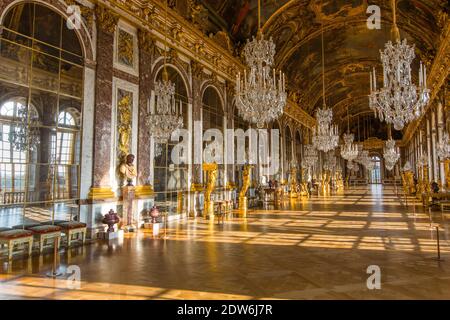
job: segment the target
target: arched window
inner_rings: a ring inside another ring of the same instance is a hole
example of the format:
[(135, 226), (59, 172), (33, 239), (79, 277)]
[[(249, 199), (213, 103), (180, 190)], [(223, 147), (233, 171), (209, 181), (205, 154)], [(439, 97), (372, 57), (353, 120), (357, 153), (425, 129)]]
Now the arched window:
[[(214, 87), (210, 86), (205, 89), (203, 94), (202, 101), (202, 110), (203, 128), (203, 132), (205, 132), (209, 129), (218, 129), (222, 134), (222, 138), (224, 135), (224, 114), (222, 102), (218, 92)], [(218, 164), (218, 176), (216, 182), (217, 187), (224, 187), (224, 176), (225, 170), (224, 165)], [(220, 153), (222, 157), (222, 163), (223, 161), (224, 151), (223, 149), (224, 145), (222, 140)], [(211, 141), (209, 142), (204, 142), (203, 149), (204, 151), (208, 144), (215, 142)], [(206, 184), (206, 177), (204, 177), (204, 181)]]
[[(170, 215), (180, 213), (178, 209), (184, 211), (184, 208), (178, 208), (178, 204), (178, 200), (182, 198), (182, 193), (188, 190), (188, 164), (174, 164), (171, 157), (173, 148), (179, 143), (176, 141), (169, 141), (166, 143), (161, 143), (157, 142), (155, 147), (154, 162), (154, 179), (155, 201), (158, 206), (167, 210)], [(177, 105), (182, 102), (183, 129), (189, 128), (189, 120), (188, 97), (186, 85), (180, 73), (169, 64), (166, 69), (171, 82), (175, 84), (175, 97)], [(155, 80), (158, 81), (162, 80), (163, 68), (158, 73)]]
[(70, 112), (64, 111), (60, 113), (58, 119), (58, 124), (64, 127), (72, 127), (76, 126), (76, 122), (74, 117)]
[(374, 168), (371, 172), (370, 179), (371, 177), (371, 179), (370, 183), (375, 184), (380, 184), (382, 183), (381, 170), (381, 160), (379, 156), (372, 156), (371, 158), (374, 163)]
[[(0, 36), (0, 100), (0, 146), (0, 204), (0, 216), (10, 214), (10, 207), (14, 207), (15, 216), (0, 220), (9, 222), (0, 227), (18, 225), (26, 220), (45, 221), (53, 218), (62, 220), (77, 216), (79, 212), (79, 182), (81, 146), (80, 141), (81, 134), (80, 119), (82, 114), (84, 61), (81, 44), (75, 30), (69, 29), (64, 17), (49, 6), (30, 1), (23, 1), (9, 8), (5, 15)], [(69, 107), (77, 112), (66, 112)]]

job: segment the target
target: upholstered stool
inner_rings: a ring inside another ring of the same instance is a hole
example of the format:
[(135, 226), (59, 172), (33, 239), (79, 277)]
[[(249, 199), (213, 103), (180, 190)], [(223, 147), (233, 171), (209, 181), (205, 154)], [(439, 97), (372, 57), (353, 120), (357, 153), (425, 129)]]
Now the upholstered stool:
[(85, 223), (78, 222), (74, 221), (69, 221), (71, 222), (66, 222), (58, 223), (57, 225), (62, 228), (62, 232), (66, 235), (67, 239), (67, 247), (70, 247), (71, 243), (71, 242), (76, 239), (73, 239), (75, 235), (77, 240), (81, 240), (83, 245), (85, 243), (87, 226)]
[(26, 223), (24, 224), (16, 225), (11, 228), (14, 229), (21, 230), (25, 229), (25, 230), (30, 228), (33, 227), (39, 226), (42, 224), (38, 223)]
[(51, 245), (55, 244), (54, 243), (54, 239), (58, 240), (57, 241), (56, 246), (56, 250), (58, 250), (60, 246), (61, 236), (61, 232), (62, 228), (58, 226), (48, 225), (40, 225), (42, 226), (30, 227), (32, 228), (27, 228), (27, 230), (32, 231), (34, 236), (38, 242), (39, 244), (39, 251), (41, 254), (43, 250), (47, 240), (49, 240), (53, 239), (53, 241), (51, 241)]
[(61, 223), (68, 222), (70, 221), (64, 220), (55, 220), (53, 221), (49, 221), (41, 222), (41, 225), (57, 225)]
[(33, 239), (33, 232), (26, 230), (20, 230), (14, 229), (16, 230), (9, 230), (0, 232), (0, 244), (6, 244), (8, 247), (8, 259), (11, 260), (13, 254), (14, 246), (24, 245), (28, 244), (28, 255), (31, 255), (32, 251)]
[[(5, 227), (1, 227), (0, 230), (0, 232), (12, 230), (11, 228)], [(0, 248), (3, 248), (4, 244), (0, 244)]]

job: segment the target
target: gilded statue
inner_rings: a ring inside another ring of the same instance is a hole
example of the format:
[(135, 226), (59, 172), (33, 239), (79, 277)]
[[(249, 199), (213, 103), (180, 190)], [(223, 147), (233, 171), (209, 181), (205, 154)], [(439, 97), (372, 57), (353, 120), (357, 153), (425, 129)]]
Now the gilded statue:
[(119, 157), (123, 158), (127, 155), (130, 150), (131, 130), (131, 124), (132, 120), (131, 107), (132, 103), (131, 98), (131, 94), (125, 92), (122, 96), (118, 104), (118, 130), (119, 138), (118, 145)]
[(297, 169), (294, 167), (291, 168), (290, 177), (290, 197), (293, 198), (297, 198), (298, 196), (297, 192), (298, 188), (297, 183)]
[(245, 165), (243, 171), (243, 183), (242, 188), (240, 192), (239, 197), (242, 198), (246, 197), (246, 194), (250, 186), (251, 182), (250, 176), (250, 172), (251, 166), (249, 165)]
[(119, 170), (121, 175), (123, 179), (127, 181), (127, 186), (133, 186), (133, 181), (137, 176), (137, 171), (134, 165), (135, 156), (131, 154), (128, 154), (125, 161), (121, 164)]
[(126, 66), (133, 67), (134, 63), (134, 39), (133, 35), (121, 29), (119, 29), (118, 50), (118, 56), (119, 62), (126, 65)]
[(218, 174), (217, 168), (208, 171), (208, 179), (207, 186), (205, 192), (205, 198), (209, 200), (215, 188), (217, 177), (217, 172)]
[(211, 199), (211, 196), (215, 188), (218, 172), (218, 167), (216, 163), (206, 163), (204, 164), (203, 165), (203, 170), (207, 172), (208, 173), (208, 177), (207, 184), (205, 190), (204, 213), (205, 218), (213, 219), (214, 215), (214, 203)]

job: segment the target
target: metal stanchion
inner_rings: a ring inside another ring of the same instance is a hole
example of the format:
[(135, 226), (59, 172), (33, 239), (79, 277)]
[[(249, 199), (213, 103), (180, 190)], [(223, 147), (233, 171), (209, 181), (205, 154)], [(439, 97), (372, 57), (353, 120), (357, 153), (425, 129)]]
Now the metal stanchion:
[(168, 219), (168, 215), (167, 211), (164, 215), (164, 236), (163, 234), (162, 239), (165, 239), (163, 240), (170, 238), (167, 235), (167, 227)]
[(437, 253), (438, 255), (436, 260), (439, 261), (444, 261), (442, 258), (441, 260), (440, 247), (439, 226), (436, 226), (436, 232), (437, 238), (436, 236), (437, 242)]
[(52, 272), (47, 273), (47, 277), (55, 278), (61, 276), (62, 274), (58, 272), (57, 271), (57, 264), (58, 246), (58, 239), (56, 236), (54, 239), (54, 254), (53, 261)]

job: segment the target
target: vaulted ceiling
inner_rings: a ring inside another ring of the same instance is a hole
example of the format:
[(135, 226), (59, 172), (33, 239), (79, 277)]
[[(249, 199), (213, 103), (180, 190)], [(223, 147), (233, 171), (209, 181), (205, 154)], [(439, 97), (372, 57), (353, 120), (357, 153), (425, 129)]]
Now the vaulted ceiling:
[[(390, 0), (262, 0), (262, 18), (265, 35), (272, 37), (277, 47), (276, 65), (287, 74), (290, 96), (304, 109), (312, 114), (322, 103), (321, 26), (324, 25), (326, 96), (327, 105), (333, 108), (336, 120), (345, 120), (347, 106), (351, 115), (368, 113), (369, 70), (374, 67), (378, 70), (378, 82), (382, 83), (382, 70), (379, 51), (390, 38), (390, 30), (392, 23)], [(425, 62), (430, 67), (440, 43), (440, 35), (449, 7), (447, 0), (397, 0), (397, 18), (401, 36), (416, 47), (416, 57), (413, 67), (413, 75), (417, 82), (419, 59)], [(257, 0), (225, 1), (203, 0), (216, 15), (222, 17), (223, 28), (227, 28), (231, 38), (236, 44), (256, 33), (257, 25)], [(366, 13), (368, 5), (378, 5), (381, 9), (382, 24), (380, 30), (370, 30), (367, 26), (367, 20), (370, 14)]]

